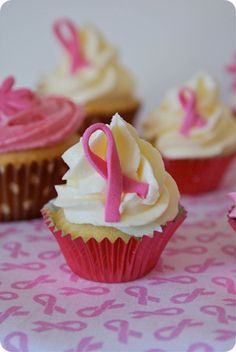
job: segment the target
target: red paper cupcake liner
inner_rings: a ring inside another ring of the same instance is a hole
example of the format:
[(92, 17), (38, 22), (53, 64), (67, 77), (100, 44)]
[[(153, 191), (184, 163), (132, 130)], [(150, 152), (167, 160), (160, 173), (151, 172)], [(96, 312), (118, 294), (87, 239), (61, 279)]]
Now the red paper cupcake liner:
[(56, 195), (54, 184), (61, 184), (62, 175), (64, 174), (66, 166), (61, 158), (59, 157), (51, 160), (35, 161), (31, 163), (19, 165), (8, 164), (8, 165), (0, 167), (0, 221), (7, 221), (31, 219), (33, 218), (40, 217), (40, 213), (42, 206)]
[(229, 210), (228, 215), (228, 221), (231, 226), (234, 230), (236, 233), (236, 218), (233, 218), (229, 216), (230, 213), (233, 209), (233, 207)]
[(231, 163), (236, 156), (234, 153), (233, 155), (200, 159), (171, 159), (163, 158), (165, 166), (168, 173), (170, 173), (175, 180), (178, 186), (179, 190), (181, 194), (187, 194), (192, 195), (211, 191), (217, 189), (220, 184), (225, 173)]
[(176, 218), (162, 227), (162, 232), (155, 231), (153, 237), (145, 236), (139, 239), (131, 237), (127, 244), (119, 237), (113, 244), (107, 237), (100, 242), (92, 238), (85, 243), (81, 236), (73, 240), (69, 234), (63, 234), (61, 230), (56, 228), (46, 208), (43, 208), (42, 213), (46, 224), (55, 237), (69, 266), (73, 272), (83, 278), (95, 281), (113, 283), (132, 281), (145, 275), (153, 269), (157, 263), (166, 245), (175, 231), (181, 224), (184, 220), (186, 216), (186, 211), (182, 208)]
[(231, 226), (234, 230), (236, 233), (236, 219), (234, 218), (229, 218), (228, 221)]

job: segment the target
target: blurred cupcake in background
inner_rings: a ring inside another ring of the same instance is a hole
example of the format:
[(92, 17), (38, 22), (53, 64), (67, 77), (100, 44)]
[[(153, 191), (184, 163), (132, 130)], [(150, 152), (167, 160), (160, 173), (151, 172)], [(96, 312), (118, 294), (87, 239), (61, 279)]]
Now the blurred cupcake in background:
[(232, 192), (227, 195), (233, 200), (234, 203), (233, 206), (228, 213), (228, 221), (229, 223), (235, 231), (236, 233), (236, 192)]
[(55, 36), (64, 50), (64, 58), (59, 66), (50, 72), (44, 74), (39, 81), (38, 89), (39, 93), (43, 95), (54, 94), (64, 96), (79, 104), (84, 104), (86, 113), (86, 119), (82, 129), (84, 129), (92, 123), (100, 121), (106, 123), (110, 123), (110, 118), (114, 113), (119, 112), (127, 121), (132, 122), (140, 106), (140, 102), (135, 96), (135, 86), (133, 78), (129, 72), (120, 64), (117, 50), (112, 46), (106, 42), (101, 33), (94, 26), (84, 26), (79, 30), (73, 22), (67, 19), (59, 19), (54, 24), (53, 29)]
[(40, 210), (46, 201), (48, 201), (55, 194), (54, 187), (55, 182), (61, 182), (61, 177), (65, 170), (65, 164), (61, 158), (61, 154), (79, 139), (76, 132), (83, 121), (84, 111), (72, 102), (65, 98), (50, 97), (40, 98), (29, 89), (14, 89), (15, 79), (11, 76), (4, 81), (0, 87), (0, 221), (6, 221), (28, 219), (36, 217), (40, 215)]
[(229, 109), (220, 101), (218, 84), (212, 77), (204, 73), (199, 73), (181, 87), (170, 91), (161, 105), (143, 123), (142, 127), (145, 138), (152, 142), (162, 153), (167, 171), (173, 176), (177, 183), (181, 193), (188, 194), (195, 194), (210, 191), (217, 188), (226, 170), (232, 161), (236, 154), (236, 121), (233, 117)]
[(59, 244), (68, 264), (74, 272), (82, 277), (96, 281), (113, 282), (129, 281), (141, 277), (147, 273), (155, 266), (168, 242), (187, 214), (179, 203), (180, 199), (179, 192), (174, 180), (166, 171), (160, 153), (151, 144), (141, 139), (133, 127), (116, 114), (112, 119), (111, 124), (96, 123), (88, 128), (79, 142), (64, 153), (63, 158), (70, 168), (63, 178), (67, 184), (56, 186), (58, 195), (56, 199), (46, 205), (42, 211), (46, 222)]
[(226, 66), (226, 72), (228, 72), (232, 78), (231, 91), (232, 89), (232, 95), (230, 99), (229, 104), (231, 110), (234, 116), (236, 117), (236, 52), (233, 57), (233, 59), (231, 63), (230, 64)]

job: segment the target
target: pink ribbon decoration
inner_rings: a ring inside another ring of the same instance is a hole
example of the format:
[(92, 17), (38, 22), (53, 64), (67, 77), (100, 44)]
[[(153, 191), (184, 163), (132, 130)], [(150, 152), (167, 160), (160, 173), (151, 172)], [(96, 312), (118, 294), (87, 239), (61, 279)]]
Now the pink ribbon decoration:
[(94, 317), (98, 316), (102, 314), (108, 310), (113, 309), (118, 309), (124, 307), (125, 305), (124, 303), (118, 304), (116, 303), (115, 305), (116, 300), (114, 299), (110, 300), (105, 300), (101, 305), (85, 307), (78, 310), (78, 311), (75, 313), (81, 317)]
[(232, 192), (227, 195), (234, 201), (234, 207), (232, 211), (230, 212), (229, 216), (233, 218), (236, 218), (236, 192)]
[(144, 286), (130, 286), (125, 289), (124, 292), (129, 295), (137, 298), (137, 303), (141, 305), (147, 305), (148, 303), (148, 301), (153, 302), (159, 302), (160, 300), (159, 298), (152, 296), (148, 295), (148, 291), (146, 287)]
[(225, 287), (227, 292), (231, 294), (232, 294), (236, 295), (236, 286), (234, 280), (231, 279), (227, 277), (221, 276), (219, 277), (213, 277), (211, 281), (215, 284), (221, 286)]
[(191, 328), (195, 326), (201, 326), (205, 324), (202, 322), (195, 321), (192, 319), (184, 319), (180, 321), (175, 325), (166, 326), (155, 331), (154, 335), (158, 341), (159, 340), (166, 341), (174, 339), (184, 332), (186, 329)]
[(227, 72), (232, 75), (233, 79), (232, 86), (232, 90), (236, 91), (236, 52), (233, 57), (233, 62), (225, 67), (226, 72)]
[(229, 320), (231, 320), (235, 321), (236, 319), (236, 317), (231, 315), (228, 315), (223, 307), (221, 307), (217, 305), (208, 305), (200, 307), (200, 311), (206, 314), (212, 315), (217, 317), (217, 320), (219, 323), (228, 324)]
[(15, 80), (13, 76), (10, 76), (5, 79), (0, 87), (0, 124), (7, 124), (9, 117), (21, 111), (27, 110), (27, 109), (32, 107), (32, 106), (36, 101), (36, 96), (31, 90), (24, 88), (12, 90), (15, 83)]
[(64, 314), (66, 313), (66, 309), (56, 304), (57, 302), (57, 297), (51, 294), (38, 294), (33, 297), (33, 299), (34, 301), (39, 304), (45, 307), (43, 313), (47, 315), (52, 316), (55, 311), (59, 313)]
[[(148, 192), (149, 186), (148, 184), (134, 180), (122, 174), (120, 162), (114, 138), (110, 129), (104, 123), (96, 123), (88, 128), (84, 133), (82, 141), (85, 155), (88, 161), (93, 167), (103, 178), (107, 180), (107, 191), (105, 209), (105, 222), (118, 222), (120, 219), (119, 205), (120, 207), (122, 192), (129, 193), (135, 193), (142, 198), (146, 198)], [(91, 151), (89, 144), (90, 137), (96, 130), (100, 130), (104, 132), (107, 138), (107, 150), (106, 161), (105, 161)]]
[(180, 133), (184, 136), (188, 136), (190, 129), (195, 126), (198, 127), (203, 127), (206, 123), (202, 116), (198, 113), (196, 104), (197, 100), (196, 94), (192, 89), (188, 87), (183, 87), (179, 92), (179, 100), (183, 109), (184, 109), (185, 113), (182, 124), (180, 128)]
[(29, 352), (28, 343), (28, 338), (27, 334), (24, 333), (19, 331), (15, 331), (13, 332), (12, 332), (6, 336), (2, 344), (5, 349), (5, 350), (15, 352)]
[[(70, 62), (71, 64), (70, 68), (70, 72), (72, 75), (76, 73), (78, 69), (84, 68), (85, 67), (89, 65), (89, 63), (83, 56), (81, 52), (81, 45), (80, 41), (79, 34), (75, 25), (70, 20), (66, 19), (60, 19), (54, 23), (53, 30), (55, 35), (59, 41), (65, 49), (70, 58)], [(67, 31), (67, 35), (63, 32), (63, 28)]]
[(117, 337), (118, 341), (122, 343), (127, 344), (129, 340), (129, 337), (142, 338), (143, 333), (135, 330), (133, 330), (129, 329), (129, 322), (126, 320), (117, 319), (115, 320), (110, 320), (104, 323), (105, 328), (106, 328), (112, 331), (117, 332)]

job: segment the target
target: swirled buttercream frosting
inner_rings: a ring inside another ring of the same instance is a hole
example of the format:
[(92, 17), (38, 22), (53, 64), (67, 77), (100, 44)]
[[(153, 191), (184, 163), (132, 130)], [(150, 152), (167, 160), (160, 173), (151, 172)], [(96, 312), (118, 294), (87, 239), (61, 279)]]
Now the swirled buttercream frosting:
[(83, 109), (76, 105), (66, 98), (55, 97), (39, 98), (34, 93), (27, 89), (13, 89), (14, 81), (13, 77), (10, 77), (5, 80), (0, 88), (0, 153), (38, 148), (53, 145), (68, 138), (72, 134), (76, 132), (83, 120), (84, 114)]
[(58, 195), (53, 204), (63, 209), (66, 220), (76, 224), (90, 224), (98, 226), (111, 226), (130, 235), (141, 236), (145, 234), (152, 235), (154, 230), (168, 221), (174, 219), (178, 213), (179, 193), (175, 182), (165, 170), (160, 153), (149, 143), (141, 139), (133, 127), (116, 114), (113, 118), (110, 125), (98, 124), (90, 126), (78, 143), (73, 146), (62, 155), (69, 168), (64, 177), (66, 184), (55, 187)]

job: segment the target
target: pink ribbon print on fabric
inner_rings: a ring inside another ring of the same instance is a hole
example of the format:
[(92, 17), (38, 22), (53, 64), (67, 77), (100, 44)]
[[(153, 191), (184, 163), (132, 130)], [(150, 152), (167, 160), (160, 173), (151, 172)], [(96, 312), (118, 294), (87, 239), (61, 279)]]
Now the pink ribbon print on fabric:
[(12, 90), (15, 83), (15, 80), (13, 76), (10, 76), (5, 79), (0, 87), (0, 124), (7, 124), (9, 117), (21, 111), (27, 110), (27, 109), (32, 107), (36, 100), (35, 94), (31, 90), (24, 88), (16, 89)]
[[(148, 192), (149, 186), (147, 183), (137, 181), (122, 174), (122, 171), (118, 154), (114, 138), (110, 129), (104, 123), (98, 123), (89, 127), (84, 133), (82, 141), (85, 155), (88, 161), (93, 167), (103, 178), (107, 180), (107, 191), (105, 209), (105, 222), (118, 222), (120, 219), (120, 214), (119, 209), (121, 201), (122, 192), (129, 193), (135, 193), (142, 198), (146, 198)], [(89, 144), (89, 140), (92, 134), (99, 129), (104, 132), (107, 138), (107, 150), (106, 161), (102, 159), (91, 151)]]
[(234, 204), (233, 209), (230, 213), (229, 216), (233, 218), (236, 218), (236, 192), (232, 192), (227, 195), (233, 200)]
[(179, 92), (179, 100), (182, 107), (185, 112), (185, 113), (182, 124), (180, 128), (180, 133), (184, 136), (188, 136), (191, 128), (194, 127), (203, 127), (206, 123), (202, 116), (198, 113), (197, 108), (197, 98), (196, 94), (192, 89), (188, 87), (183, 87)]
[[(170, 241), (161, 260), (151, 273), (136, 282), (129, 282), (118, 285), (90, 282), (72, 273), (63, 258), (56, 243), (40, 219), (15, 223), (0, 223), (0, 350), (20, 352), (59, 351), (68, 352), (109, 351), (164, 352), (171, 351), (177, 346), (178, 351), (195, 352), (231, 351), (236, 341), (236, 278), (235, 258), (236, 254), (235, 233), (226, 220), (230, 200), (224, 194), (236, 189), (235, 176), (232, 172), (230, 184), (221, 191), (183, 199), (186, 208), (188, 208), (190, 221), (182, 225), (181, 232), (177, 231)], [(32, 263), (38, 263), (34, 270), (30, 270)], [(91, 151), (96, 152), (90, 139)]]
[(236, 52), (233, 57), (233, 59), (232, 63), (226, 66), (225, 68), (226, 72), (227, 72), (232, 75), (233, 80), (232, 85), (232, 90), (235, 91), (236, 91)]
[(55, 35), (59, 41), (65, 49), (70, 59), (70, 72), (73, 76), (79, 69), (89, 66), (89, 62), (84, 58), (81, 52), (81, 43), (79, 34), (76, 27), (73, 22), (67, 19), (60, 19), (54, 23), (53, 30)]

